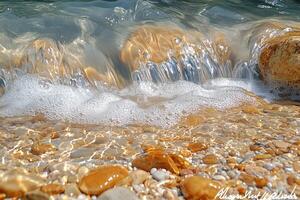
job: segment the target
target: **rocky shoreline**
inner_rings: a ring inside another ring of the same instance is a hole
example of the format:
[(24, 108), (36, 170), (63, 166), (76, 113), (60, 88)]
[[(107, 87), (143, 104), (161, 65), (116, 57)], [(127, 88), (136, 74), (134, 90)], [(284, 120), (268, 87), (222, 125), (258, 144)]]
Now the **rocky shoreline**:
[(300, 196), (300, 120), (300, 107), (293, 105), (266, 104), (256, 105), (245, 105), (223, 111), (210, 108), (205, 109), (186, 117), (177, 125), (169, 129), (164, 129), (143, 125), (131, 125), (124, 127), (112, 127), (97, 125), (83, 125), (57, 121), (50, 121), (39, 115), (32, 117), (24, 117), (2, 118), (0, 126), (0, 143), (2, 150), (1, 155), (2, 161), (0, 167), (0, 199), (6, 198), (45, 199), (147, 199), (165, 199), (169, 200), (184, 199), (206, 200), (213, 199), (221, 189), (228, 188), (228, 195), (258, 194), (280, 192)]

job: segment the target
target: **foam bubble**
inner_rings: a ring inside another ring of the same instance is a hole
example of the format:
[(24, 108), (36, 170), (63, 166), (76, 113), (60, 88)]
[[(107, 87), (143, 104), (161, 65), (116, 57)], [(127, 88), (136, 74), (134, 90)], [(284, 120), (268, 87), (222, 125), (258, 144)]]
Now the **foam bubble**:
[(238, 105), (244, 102), (254, 102), (255, 100), (251, 97), (246, 95), (243, 89), (236, 87), (217, 87), (212, 84), (205, 88), (201, 86), (190, 82), (182, 81), (157, 85), (150, 82), (144, 82), (140, 84), (133, 85), (120, 91), (114, 90), (104, 90), (102, 91), (91, 88), (75, 87), (63, 85), (57, 83), (53, 84), (45, 81), (33, 75), (24, 75), (19, 77), (8, 86), (6, 93), (0, 98), (0, 116), (32, 115), (38, 113), (43, 113), (50, 119), (68, 120), (77, 123), (83, 123), (100, 124), (98, 123), (124, 125), (132, 123), (143, 123), (165, 127), (173, 126), (185, 113), (190, 113), (205, 107), (214, 107), (220, 109), (224, 109)]

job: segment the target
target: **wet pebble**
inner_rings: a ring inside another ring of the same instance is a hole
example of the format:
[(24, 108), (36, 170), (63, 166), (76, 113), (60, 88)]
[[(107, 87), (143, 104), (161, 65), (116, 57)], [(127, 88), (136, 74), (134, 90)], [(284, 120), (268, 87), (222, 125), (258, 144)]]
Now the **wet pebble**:
[(98, 200), (121, 200), (119, 199), (126, 200), (139, 200), (135, 193), (134, 193), (128, 189), (123, 187), (116, 187), (112, 189), (110, 189), (101, 194), (97, 199)]
[(19, 197), (25, 195), (25, 193), (32, 191), (39, 188), (40, 186), (44, 184), (44, 180), (41, 178), (37, 176), (29, 174), (20, 173), (12, 171), (8, 173), (3, 176), (2, 177), (0, 181), (0, 192), (4, 193), (9, 197)]
[(198, 176), (193, 176), (191, 177), (185, 178), (180, 184), (183, 193), (185, 198), (188, 199), (205, 199), (210, 200), (214, 199), (216, 195), (221, 187), (221, 186), (218, 182), (208, 179)]
[(89, 172), (86, 176), (82, 177), (78, 184), (79, 188), (83, 193), (91, 195), (98, 195), (105, 191), (106, 190), (111, 188), (128, 176), (128, 170), (120, 166), (103, 166)]
[(152, 168), (150, 172), (153, 178), (158, 181), (162, 181), (167, 179), (169, 178), (169, 174), (166, 170), (162, 169), (158, 169), (158, 171), (156, 168)]
[(65, 190), (63, 186), (59, 184), (49, 184), (42, 186), (40, 189), (42, 192), (52, 195), (60, 194), (64, 192)]

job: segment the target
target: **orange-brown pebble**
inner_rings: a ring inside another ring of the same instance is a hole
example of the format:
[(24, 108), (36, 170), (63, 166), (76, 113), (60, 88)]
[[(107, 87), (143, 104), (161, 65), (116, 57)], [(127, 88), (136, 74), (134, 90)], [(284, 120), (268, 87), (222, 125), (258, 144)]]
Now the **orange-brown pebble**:
[(212, 154), (208, 154), (210, 155), (207, 155), (202, 159), (205, 164), (217, 164), (218, 163), (218, 159), (217, 156), (216, 156)]
[(7, 196), (3, 193), (1, 193), (0, 196), (0, 200), (4, 200), (6, 197)]
[(60, 136), (56, 131), (52, 131), (54, 132), (51, 132), (50, 137), (52, 139), (56, 139), (60, 137)]
[(228, 164), (236, 164), (237, 162), (235, 158), (233, 157), (231, 157), (226, 160)]
[(82, 192), (89, 195), (98, 195), (107, 190), (113, 187), (123, 179), (127, 177), (128, 175), (128, 170), (120, 166), (103, 166), (91, 171), (79, 181), (78, 185), (81, 192)]
[(166, 169), (173, 173), (178, 174), (179, 174), (179, 169), (174, 161), (166, 152), (159, 150), (152, 150), (154, 151), (150, 151), (143, 155), (139, 156), (132, 161), (132, 165), (135, 167), (149, 172), (152, 168), (161, 168)]
[(196, 115), (191, 115), (187, 116), (182, 122), (184, 126), (185, 125), (188, 127), (192, 127), (196, 126), (200, 124), (204, 121), (204, 118), (200, 116)]
[(246, 189), (243, 187), (238, 187), (237, 190), (240, 195), (244, 195), (246, 193)]
[(35, 155), (40, 155), (44, 154), (48, 152), (51, 152), (55, 150), (55, 147), (51, 144), (44, 144), (36, 143), (38, 144), (33, 144), (31, 148), (31, 153)]
[(187, 160), (182, 157), (177, 155), (178, 154), (169, 154), (169, 155), (174, 162), (178, 168), (179, 170), (186, 169), (190, 168), (191, 166), (191, 165)]
[(293, 164), (293, 169), (296, 171), (294, 172), (300, 173), (300, 161), (295, 161)]
[(262, 148), (260, 146), (256, 145), (250, 145), (249, 148), (251, 151), (260, 151)]
[(63, 193), (65, 190), (63, 186), (59, 184), (49, 184), (42, 186), (40, 189), (41, 191), (50, 195), (54, 195)]
[(256, 187), (261, 188), (265, 187), (268, 183), (268, 180), (265, 178), (255, 178), (254, 181), (255, 179)]
[(259, 114), (259, 112), (258, 108), (252, 105), (244, 105), (243, 107), (242, 105), (242, 110), (244, 113), (251, 114)]
[(191, 177), (185, 178), (180, 184), (181, 189), (185, 198), (188, 200), (210, 200), (214, 199), (221, 188), (221, 187), (220, 183), (209, 179), (198, 176), (193, 176)]
[(258, 154), (260, 155), (256, 155), (254, 158), (254, 160), (260, 160), (269, 159), (273, 157), (271, 154)]
[(188, 144), (187, 148), (192, 152), (194, 153), (197, 152), (204, 150), (206, 150), (208, 148), (207, 145), (199, 142), (200, 143), (192, 143)]
[(291, 175), (290, 174), (287, 178), (287, 183), (290, 185), (294, 185), (295, 183), (295, 177)]

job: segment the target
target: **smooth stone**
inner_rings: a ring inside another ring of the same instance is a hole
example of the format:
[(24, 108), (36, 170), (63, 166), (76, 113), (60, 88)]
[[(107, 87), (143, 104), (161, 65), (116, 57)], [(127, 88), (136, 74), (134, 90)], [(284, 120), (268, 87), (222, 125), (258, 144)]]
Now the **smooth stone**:
[(221, 188), (221, 184), (216, 181), (198, 176), (193, 176), (191, 177), (186, 178), (180, 183), (180, 187), (183, 193), (184, 197), (188, 200), (212, 200), (214, 199)]
[(43, 192), (39, 191), (31, 191), (33, 192), (26, 193), (25, 199), (28, 200), (49, 200), (50, 196), (49, 198), (49, 195)]
[(16, 172), (18, 171), (13, 171), (3, 175), (0, 179), (0, 193), (4, 193), (9, 197), (19, 197), (23, 196), (28, 192), (32, 191), (39, 188), (40, 186), (44, 184), (44, 180), (41, 178), (37, 176), (29, 174), (21, 173)]
[(150, 172), (153, 178), (158, 181), (162, 181), (167, 179), (169, 178), (169, 174), (167, 173), (168, 172), (160, 169), (158, 170), (154, 170), (156, 171), (151, 170)]
[(65, 193), (67, 196), (76, 197), (80, 195), (81, 193), (77, 186), (77, 184), (73, 183), (69, 183), (71, 184), (66, 184), (65, 187)]
[(203, 159), (203, 163), (208, 164), (217, 164), (218, 163), (218, 159), (217, 156), (216, 156), (212, 154), (208, 154), (210, 155), (205, 155), (207, 156), (203, 157), (202, 161)]
[(131, 179), (131, 184), (134, 185), (138, 185), (143, 183), (148, 179), (150, 178), (150, 174), (148, 172), (141, 170), (137, 170), (132, 172), (131, 172), (128, 177)]
[(292, 144), (283, 141), (277, 140), (275, 141), (273, 141), (273, 143), (276, 147), (284, 150), (288, 149), (291, 145)]
[(199, 143), (190, 143), (187, 147), (190, 151), (194, 153), (197, 152), (204, 150), (206, 150), (208, 147), (206, 144), (198, 142)]
[(259, 66), (260, 72), (262, 79), (266, 81), (270, 85), (275, 86), (278, 91), (281, 92), (283, 91), (279, 88), (284, 88), (288, 91), (283, 92), (289, 95), (289, 92), (298, 90), (300, 86), (300, 70), (299, 66), (300, 62), (300, 31), (292, 31), (269, 39), (265, 42), (260, 54), (259, 59)]
[(128, 170), (120, 166), (103, 166), (89, 172), (86, 176), (82, 177), (78, 184), (80, 191), (86, 194), (93, 195), (98, 195), (107, 190), (113, 187), (123, 179), (127, 177), (128, 175)]
[(40, 189), (42, 192), (52, 195), (60, 194), (64, 192), (65, 190), (63, 186), (58, 184), (49, 184), (42, 186)]
[(40, 155), (44, 154), (48, 152), (52, 152), (56, 150), (56, 148), (51, 144), (44, 144), (36, 143), (38, 144), (33, 144), (31, 148), (31, 153), (35, 155)]
[(103, 193), (99, 196), (97, 200), (131, 200), (139, 200), (139, 199), (135, 193), (124, 187), (115, 187), (115, 188), (108, 190)]
[(296, 161), (293, 163), (293, 167), (294, 171), (300, 174), (300, 161)]
[(159, 169), (159, 168), (168, 170), (169, 171), (176, 174), (179, 174), (179, 170), (173, 159), (166, 153), (164, 151), (156, 150), (154, 151), (150, 151), (148, 152), (144, 155), (142, 155), (136, 158), (132, 161), (132, 165), (135, 167), (149, 172), (152, 168), (156, 168)]

